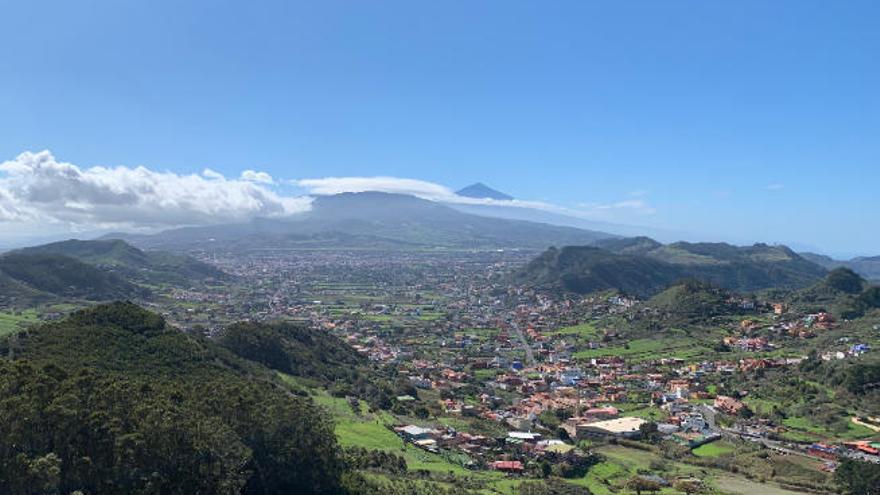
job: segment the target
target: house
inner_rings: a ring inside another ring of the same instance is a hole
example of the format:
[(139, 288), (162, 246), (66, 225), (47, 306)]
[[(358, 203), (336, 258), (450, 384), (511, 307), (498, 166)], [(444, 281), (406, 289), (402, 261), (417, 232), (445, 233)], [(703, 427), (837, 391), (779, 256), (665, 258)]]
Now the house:
[(411, 376), (410, 381), (412, 385), (418, 388), (425, 389), (430, 389), (433, 387), (433, 383), (431, 379), (415, 376)]
[(624, 417), (615, 419), (593, 422), (581, 425), (577, 425), (577, 433), (580, 434), (604, 436), (614, 436), (628, 438), (638, 438), (641, 434), (640, 427), (648, 421), (635, 417)]
[(703, 431), (708, 426), (702, 414), (696, 413), (689, 413), (691, 414), (686, 414), (681, 417), (681, 430), (686, 431)]
[(808, 453), (814, 456), (819, 457), (830, 460), (836, 460), (838, 456), (838, 448), (836, 447), (818, 443), (810, 445), (807, 449)]
[(533, 425), (533, 420), (528, 417), (508, 417), (505, 421), (510, 427), (517, 429), (530, 429)]
[(541, 438), (541, 434), (537, 433), (516, 431), (508, 432), (508, 439), (513, 440), (525, 442), (536, 442)]
[(524, 471), (524, 467), (521, 461), (508, 461), (498, 460), (500, 461), (495, 461), (490, 464), (490, 468), (493, 470), (510, 473), (521, 473)]
[(425, 440), (429, 439), (432, 432), (432, 430), (414, 425), (402, 426), (394, 429), (407, 440), (413, 442)]
[(731, 397), (719, 395), (715, 398), (714, 407), (730, 415), (736, 415), (746, 406), (741, 402)]

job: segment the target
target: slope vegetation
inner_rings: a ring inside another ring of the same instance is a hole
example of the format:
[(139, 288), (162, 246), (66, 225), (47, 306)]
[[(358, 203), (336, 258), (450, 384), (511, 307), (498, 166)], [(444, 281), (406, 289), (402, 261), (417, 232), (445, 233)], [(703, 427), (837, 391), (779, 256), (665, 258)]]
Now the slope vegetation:
[(27, 305), (56, 298), (71, 298), (98, 301), (114, 299), (124, 299), (147, 295), (146, 291), (137, 287), (115, 274), (109, 273), (70, 257), (57, 254), (32, 254), (20, 252), (13, 252), (0, 257), (0, 303), (7, 305)]
[(28, 330), (12, 340), (0, 341), (0, 356), (14, 355), (14, 360), (0, 359), (0, 418), (0, 476), (0, 493), (17, 494), (82, 492), (91, 494), (208, 493), (274, 494), (279, 493), (340, 493), (342, 464), (331, 426), (310, 399), (293, 395), (262, 366), (246, 361), (205, 340), (189, 337), (166, 325), (162, 318), (129, 303), (114, 303), (75, 313), (65, 320)]
[(24, 254), (50, 254), (67, 256), (109, 272), (115, 273), (128, 280), (151, 284), (169, 284), (181, 286), (188, 286), (211, 279), (225, 279), (229, 276), (217, 268), (189, 257), (160, 251), (143, 251), (121, 240), (115, 239), (106, 240), (70, 240), (22, 249), (17, 252)]
[(667, 245), (643, 237), (639, 238), (600, 240), (597, 247), (570, 246), (560, 249), (552, 248), (534, 260), (515, 277), (521, 283), (551, 287), (579, 293), (586, 293), (600, 290), (615, 289), (640, 296), (653, 295), (676, 282), (685, 279), (695, 279), (738, 291), (752, 291), (775, 287), (795, 288), (809, 286), (827, 273), (823, 268), (806, 260), (784, 246), (769, 246), (764, 244), (742, 247), (721, 243), (678, 243)]
[(314, 379), (328, 383), (340, 379), (351, 379), (356, 372), (357, 367), (366, 364), (366, 359), (337, 338), (326, 333), (289, 323), (239, 323), (226, 328), (217, 341), (220, 345), (243, 358), (258, 362), (270, 368), (289, 374)]
[(868, 282), (855, 272), (847, 268), (837, 268), (829, 272), (827, 276), (809, 287), (795, 291), (772, 293), (770, 295), (789, 304), (802, 312), (817, 312), (824, 311), (829, 312), (841, 318), (852, 319), (860, 317), (873, 309), (880, 308), (880, 287), (872, 287)]

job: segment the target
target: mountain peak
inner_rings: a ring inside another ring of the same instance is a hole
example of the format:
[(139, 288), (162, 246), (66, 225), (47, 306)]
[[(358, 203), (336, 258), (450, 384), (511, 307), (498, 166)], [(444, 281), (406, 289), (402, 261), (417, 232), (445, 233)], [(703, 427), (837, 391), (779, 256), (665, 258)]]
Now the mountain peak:
[(458, 195), (472, 198), (483, 199), (508, 200), (515, 199), (511, 196), (491, 188), (480, 182), (478, 182), (461, 189), (455, 193)]

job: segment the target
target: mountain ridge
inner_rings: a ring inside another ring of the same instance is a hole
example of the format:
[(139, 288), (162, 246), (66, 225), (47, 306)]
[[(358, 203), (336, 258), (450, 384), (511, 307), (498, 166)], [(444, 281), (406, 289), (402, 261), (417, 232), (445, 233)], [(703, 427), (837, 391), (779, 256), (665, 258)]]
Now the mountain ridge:
[(752, 246), (736, 246), (724, 243), (693, 243), (681, 242), (665, 245), (648, 238), (636, 238), (598, 241), (595, 246), (570, 246), (547, 250), (514, 275), (514, 279), (525, 284), (550, 287), (580, 293), (614, 289), (640, 296), (650, 296), (681, 280), (694, 279), (728, 289), (746, 292), (771, 288), (800, 288), (813, 283), (826, 274), (826, 269), (802, 258), (786, 246), (771, 246), (759, 243)]
[(115, 273), (127, 279), (149, 284), (164, 283), (187, 287), (193, 284), (212, 279), (226, 280), (230, 276), (218, 269), (188, 256), (158, 251), (143, 251), (120, 239), (85, 240), (72, 239), (19, 249), (12, 253), (35, 254), (56, 254), (70, 257), (108, 272)]
[(853, 258), (849, 260), (841, 260), (835, 259), (829, 256), (810, 252), (798, 253), (805, 258), (830, 270), (841, 267), (849, 268), (864, 277), (870, 281), (880, 282), (880, 256), (862, 256)]
[(500, 219), (465, 213), (443, 204), (407, 195), (376, 192), (362, 192), (320, 196), (313, 201), (311, 210), (282, 219), (259, 219), (246, 223), (174, 229), (152, 235), (111, 234), (102, 239), (118, 237), (142, 247), (184, 251), (218, 247), (235, 250), (275, 248), (296, 248), (411, 249), (545, 249), (553, 244), (588, 244), (613, 235), (595, 231), (525, 221)]

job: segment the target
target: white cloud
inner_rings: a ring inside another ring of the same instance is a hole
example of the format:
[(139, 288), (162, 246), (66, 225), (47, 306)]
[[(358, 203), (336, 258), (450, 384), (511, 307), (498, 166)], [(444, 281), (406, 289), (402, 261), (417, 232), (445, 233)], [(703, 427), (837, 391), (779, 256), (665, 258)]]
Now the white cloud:
[(1, 188), (0, 189), (0, 222), (8, 222), (25, 220), (26, 218), (18, 208), (15, 201), (8, 192)]
[(644, 215), (655, 213), (644, 192), (634, 192), (622, 201), (604, 204), (590, 203), (571, 208), (542, 201), (481, 199), (460, 196), (446, 186), (422, 180), (392, 177), (330, 177), (289, 181), (277, 180), (265, 172), (246, 170), (236, 179), (228, 179), (216, 171), (205, 169), (199, 174), (182, 174), (156, 171), (143, 167), (83, 167), (59, 161), (48, 151), (22, 153), (14, 159), (0, 163), (0, 230), (11, 231), (76, 231), (117, 229), (151, 231), (172, 227), (245, 221), (257, 217), (282, 217), (309, 210), (313, 198), (309, 196), (292, 196), (279, 193), (276, 187), (291, 183), (303, 188), (308, 194), (320, 195), (372, 191), (413, 195), (440, 203), (533, 209), (587, 219), (614, 221), (632, 214)]
[(379, 177), (331, 177), (315, 179), (303, 179), (296, 181), (296, 184), (308, 190), (313, 194), (328, 195), (350, 192), (362, 192), (371, 191), (413, 195), (429, 199), (451, 198), (455, 196), (454, 192), (445, 186), (421, 180), (381, 176)]
[(412, 195), (429, 200), (448, 203), (522, 207), (543, 209), (554, 208), (550, 204), (536, 201), (512, 200), (498, 200), (486, 198), (474, 198), (457, 195), (454, 191), (443, 185), (421, 180), (395, 177), (330, 177), (317, 179), (303, 179), (295, 181), (295, 184), (306, 189), (310, 194), (323, 195), (337, 194), (348, 192), (362, 192), (371, 191)]
[(274, 184), (274, 179), (268, 173), (259, 171), (250, 170), (246, 170), (241, 173), (240, 179), (244, 181), (265, 184)]
[(546, 202), (514, 199), (510, 200), (500, 200), (485, 198), (473, 198), (456, 195), (454, 191), (442, 185), (426, 181), (393, 177), (329, 177), (317, 179), (303, 179), (294, 181), (295, 184), (306, 189), (310, 194), (322, 195), (337, 194), (347, 192), (358, 192), (373, 191), (413, 195), (429, 200), (446, 203), (526, 208), (534, 209), (588, 219), (595, 219), (599, 218), (610, 219), (614, 211), (627, 211), (645, 215), (653, 214), (657, 211), (643, 198), (647, 193), (643, 191), (635, 191), (629, 195), (638, 197), (610, 204), (582, 204), (577, 208), (570, 208)]
[(765, 187), (766, 190), (775, 191), (781, 190), (785, 188), (784, 184), (774, 183), (766, 186)]
[(588, 203), (579, 205), (583, 210), (589, 211), (629, 210), (637, 213), (646, 214), (652, 214), (656, 213), (656, 209), (651, 206), (644, 199), (631, 199), (617, 202), (604, 204), (598, 203)]
[(208, 179), (225, 179), (225, 177), (221, 174), (211, 169), (206, 168), (202, 173), (202, 176)]
[(200, 175), (183, 175), (170, 172), (157, 172), (144, 167), (99, 167), (82, 168), (76, 165), (57, 161), (50, 151), (26, 152), (9, 161), (0, 163), (0, 220), (26, 221), (30, 223), (57, 223), (104, 228), (159, 228), (246, 220), (255, 217), (280, 217), (310, 209), (311, 198), (283, 196), (264, 186), (268, 174), (250, 171), (248, 179), (228, 180), (218, 173), (207, 169)]

